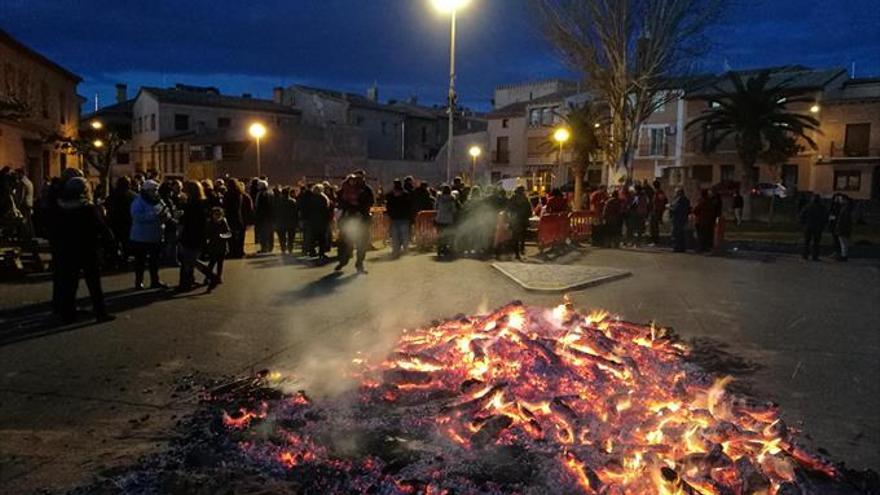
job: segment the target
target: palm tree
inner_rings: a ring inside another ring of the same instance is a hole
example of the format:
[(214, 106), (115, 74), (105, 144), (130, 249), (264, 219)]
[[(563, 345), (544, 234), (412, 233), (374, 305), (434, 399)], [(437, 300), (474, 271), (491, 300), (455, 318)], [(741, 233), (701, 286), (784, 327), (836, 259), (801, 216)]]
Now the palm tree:
[[(570, 148), (573, 152), (572, 168), (574, 187), (574, 209), (579, 210), (582, 206), (583, 185), (585, 173), (595, 156), (603, 149), (601, 137), (602, 117), (596, 105), (586, 100), (582, 105), (571, 107), (567, 115), (556, 114), (569, 129), (571, 134)], [(549, 150), (555, 149), (559, 146), (551, 137), (542, 145)]]
[(726, 76), (733, 88), (723, 88), (716, 84), (713, 93), (698, 98), (711, 102), (710, 107), (700, 116), (689, 123), (687, 127), (702, 126), (709, 138), (705, 143), (705, 152), (713, 152), (728, 136), (733, 136), (740, 163), (741, 186), (747, 191), (744, 197), (744, 218), (751, 219), (751, 200), (749, 192), (753, 188), (752, 170), (760, 157), (774, 154), (773, 148), (786, 142), (780, 135), (803, 141), (816, 150), (816, 145), (810, 135), (811, 130), (818, 132), (819, 121), (811, 116), (787, 110), (790, 104), (814, 102), (813, 98), (789, 87), (791, 79), (771, 83), (771, 72), (764, 71), (744, 80), (739, 74), (732, 72)]

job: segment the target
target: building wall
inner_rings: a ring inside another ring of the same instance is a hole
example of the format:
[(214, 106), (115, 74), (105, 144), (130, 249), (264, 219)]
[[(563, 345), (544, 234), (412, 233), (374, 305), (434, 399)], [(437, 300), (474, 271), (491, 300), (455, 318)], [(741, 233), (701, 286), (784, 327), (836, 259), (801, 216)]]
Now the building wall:
[(63, 166), (78, 166), (79, 160), (73, 155), (63, 155), (51, 144), (42, 144), (43, 135), (57, 134), (69, 138), (74, 138), (78, 135), (79, 117), (79, 101), (76, 91), (78, 81), (10, 45), (0, 42), (0, 98), (14, 97), (26, 102), (30, 108), (28, 117), (22, 122), (0, 121), (0, 167), (24, 168), (37, 185), (51, 177), (59, 174)]
[(404, 156), (403, 143), (403, 125), (405, 118), (402, 113), (377, 109), (354, 106), (349, 109), (348, 123), (363, 130), (367, 143), (367, 154), (372, 159), (399, 159)]
[(307, 91), (293, 86), (283, 90), (282, 104), (288, 105), (301, 111), (303, 121), (309, 125), (324, 126), (336, 124), (344, 124), (348, 122), (347, 116), (350, 103), (342, 99), (323, 96), (311, 91)]
[(528, 101), (567, 89), (575, 88), (576, 84), (571, 82), (558, 79), (553, 80), (539, 81), (499, 86), (494, 90), (494, 108), (498, 109), (514, 103)]
[[(524, 172), (526, 160), (526, 146), (527, 142), (524, 138), (526, 132), (527, 118), (523, 115), (516, 117), (510, 117), (490, 118), (488, 126), (488, 143), (487, 147), (491, 152), (492, 161), (490, 167), (490, 172), (494, 173), (502, 178), (521, 176)], [(507, 164), (496, 162), (498, 137), (508, 137), (508, 143), (509, 155)], [(505, 120), (507, 127), (504, 128)]]
[[(877, 174), (880, 173), (880, 110), (880, 83), (873, 91), (874, 97), (870, 97), (870, 92), (863, 87), (859, 87), (851, 93), (858, 97), (823, 102), (821, 110), (822, 134), (817, 136), (818, 156), (810, 186), (815, 192), (825, 195), (841, 192), (846, 193), (856, 199), (880, 199), (880, 194)], [(860, 157), (847, 157), (844, 148), (847, 124), (870, 124), (868, 156)], [(856, 190), (841, 190), (835, 180), (835, 172), (859, 173), (860, 188)]]

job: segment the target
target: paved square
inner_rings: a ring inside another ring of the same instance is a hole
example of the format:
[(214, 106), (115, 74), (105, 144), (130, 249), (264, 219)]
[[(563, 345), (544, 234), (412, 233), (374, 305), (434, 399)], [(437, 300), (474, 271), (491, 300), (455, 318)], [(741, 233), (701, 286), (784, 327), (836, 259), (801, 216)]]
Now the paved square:
[(629, 271), (613, 268), (593, 266), (505, 262), (495, 262), (491, 266), (527, 290), (537, 292), (563, 292), (585, 288), (620, 279), (631, 275)]

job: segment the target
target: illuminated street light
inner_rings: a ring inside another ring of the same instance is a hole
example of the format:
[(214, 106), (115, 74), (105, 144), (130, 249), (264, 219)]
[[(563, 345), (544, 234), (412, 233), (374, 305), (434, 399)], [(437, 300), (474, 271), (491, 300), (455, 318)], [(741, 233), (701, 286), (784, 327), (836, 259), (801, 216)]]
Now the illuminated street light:
[(810, 112), (815, 114), (816, 112), (817, 114), (820, 110), (820, 106), (818, 104), (814, 104), (810, 109)]
[(556, 176), (561, 177), (563, 173), (563, 159), (562, 157), (564, 144), (570, 139), (571, 135), (569, 130), (564, 127), (560, 127), (554, 131), (553, 135), (553, 139), (559, 144), (558, 157), (558, 164), (559, 172)]
[(448, 127), (447, 150), (447, 169), (446, 178), (447, 182), (451, 182), (453, 155), (454, 125), (454, 114), (456, 98), (455, 87), (455, 55), (456, 17), (457, 11), (467, 5), (470, 0), (432, 0), (434, 7), (439, 11), (443, 13), (450, 14), (450, 65), (448, 99)]
[(103, 128), (103, 125), (101, 121), (97, 120), (93, 120), (90, 125), (95, 130), (99, 130)]
[(258, 122), (254, 122), (256, 123), (251, 124), (248, 131), (251, 136), (256, 139), (257, 165), (257, 177), (261, 177), (261, 154), (260, 145), (261, 139), (265, 136), (267, 131), (265, 126)]
[(594, 128), (598, 128), (597, 129), (601, 127), (600, 123), (594, 123)]
[(95, 139), (92, 144), (96, 148), (100, 148), (104, 146), (104, 142), (102, 140), (98, 139)]
[(481, 155), (482, 151), (479, 146), (474, 145), (470, 148), (468, 152), (472, 159), (472, 165), (471, 184), (472, 186), (475, 182), (476, 175), (476, 165), (478, 157)]

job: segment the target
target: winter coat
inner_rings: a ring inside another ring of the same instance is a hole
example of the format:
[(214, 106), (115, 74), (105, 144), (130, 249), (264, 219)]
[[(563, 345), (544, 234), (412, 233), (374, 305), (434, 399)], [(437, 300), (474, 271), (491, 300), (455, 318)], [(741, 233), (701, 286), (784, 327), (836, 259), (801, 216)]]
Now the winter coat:
[(528, 227), (529, 218), (531, 217), (531, 204), (528, 199), (523, 195), (514, 195), (509, 202), (508, 206), (511, 228), (516, 231), (523, 230)]
[(231, 233), (228, 223), (224, 217), (219, 221), (209, 220), (207, 224), (205, 233), (207, 242), (206, 251), (209, 255), (217, 257), (226, 255), (228, 251), (228, 237), (224, 237)]
[(198, 200), (192, 200), (183, 204), (182, 208), (183, 214), (180, 220), (181, 232), (178, 239), (179, 243), (183, 246), (190, 249), (203, 249), (206, 239), (206, 229), (208, 214), (208, 205), (206, 201)]
[(132, 201), (131, 212), (132, 224), (130, 234), (130, 241), (146, 243), (161, 243), (163, 236), (164, 221), (169, 217), (162, 201), (152, 202), (140, 195)]
[(851, 204), (846, 204), (841, 206), (840, 210), (837, 213), (833, 229), (834, 229), (834, 234), (840, 237), (850, 237), (852, 234), (852, 208)]
[(688, 218), (691, 212), (690, 200), (685, 196), (680, 196), (675, 199), (670, 206), (670, 213), (673, 225), (678, 228), (682, 228), (687, 224)]
[(699, 226), (704, 227), (704, 228), (715, 224), (717, 216), (715, 203), (710, 199), (700, 199), (694, 208), (693, 212), (695, 216), (695, 223)]
[(275, 220), (276, 228), (285, 229), (295, 228), (298, 223), (298, 204), (296, 200), (289, 196), (282, 195), (278, 196), (275, 205)]
[(97, 258), (100, 248), (109, 240), (113, 238), (112, 234), (106, 224), (99, 208), (91, 202), (84, 199), (77, 199), (73, 200), (59, 200), (53, 224), (53, 237), (62, 241), (57, 243), (56, 252), (61, 259), (72, 260), (87, 258)]
[(436, 201), (436, 211), (435, 222), (440, 225), (447, 226), (451, 225), (455, 222), (459, 207), (459, 206), (455, 198), (451, 195), (445, 195), (441, 194)]
[[(806, 231), (815, 232), (821, 232), (826, 226), (828, 219), (828, 212), (821, 202), (816, 201), (812, 201), (803, 208), (799, 214), (799, 221)], [(840, 216), (838, 213), (838, 219), (834, 226), (839, 225)]]
[(394, 190), (386, 195), (386, 212), (391, 220), (410, 220), (413, 215), (413, 207), (412, 194), (404, 190), (402, 191)]
[(227, 222), (231, 229), (236, 231), (240, 231), (244, 229), (245, 225), (242, 208), (243, 202), (242, 200), (243, 196), (236, 189), (230, 189), (225, 195), (223, 201), (223, 206)]

